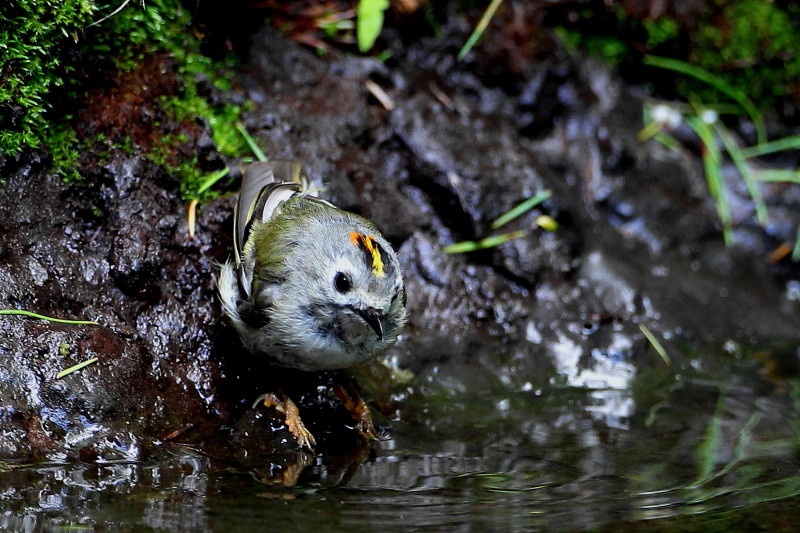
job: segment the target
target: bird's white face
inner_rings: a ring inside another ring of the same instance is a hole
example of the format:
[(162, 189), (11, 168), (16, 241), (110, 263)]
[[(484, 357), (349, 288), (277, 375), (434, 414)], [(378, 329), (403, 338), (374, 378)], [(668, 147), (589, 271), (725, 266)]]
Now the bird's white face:
[(333, 345), (338, 345), (342, 351), (351, 352), (354, 360), (359, 361), (381, 352), (396, 341), (398, 329), (405, 323), (404, 289), (396, 255), (382, 238), (349, 231), (346, 243), (327, 243), (322, 246), (321, 255), (329, 259), (312, 267), (316, 272), (311, 278), (316, 286), (313, 291), (318, 308), (315, 329), (325, 334)]

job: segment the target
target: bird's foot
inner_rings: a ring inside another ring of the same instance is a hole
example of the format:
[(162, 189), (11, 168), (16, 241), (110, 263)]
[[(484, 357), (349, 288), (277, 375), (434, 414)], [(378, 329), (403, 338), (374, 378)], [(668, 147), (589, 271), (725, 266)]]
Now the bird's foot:
[(350, 414), (356, 423), (355, 429), (365, 440), (373, 440), (377, 438), (377, 432), (373, 422), (369, 408), (351, 381), (348, 380), (347, 386), (337, 385), (334, 389), (335, 396), (339, 399)]
[(305, 426), (300, 417), (298, 408), (294, 402), (287, 396), (281, 392), (277, 393), (267, 393), (258, 397), (254, 403), (254, 407), (260, 403), (269, 408), (273, 408), (284, 415), (286, 427), (294, 437), (299, 447), (313, 450), (316, 443), (313, 435)]

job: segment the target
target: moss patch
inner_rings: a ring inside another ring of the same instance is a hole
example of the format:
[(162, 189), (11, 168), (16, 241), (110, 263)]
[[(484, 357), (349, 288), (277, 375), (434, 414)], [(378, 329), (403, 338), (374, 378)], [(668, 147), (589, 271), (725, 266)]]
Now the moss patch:
[(800, 9), (793, 7), (782, 8), (774, 3), (760, 0), (740, 0), (724, 4), (720, 13), (698, 28), (695, 37), (695, 46), (691, 56), (699, 66), (723, 76), (731, 83), (757, 99), (764, 99), (768, 105), (776, 98), (790, 97), (800, 102), (800, 35), (797, 31), (797, 26), (800, 21)]
[(17, 154), (24, 149), (38, 147), (41, 143), (41, 132), (47, 130), (47, 121), (44, 116), (48, 107), (47, 96), (54, 87), (63, 84), (63, 77), (68, 74), (68, 68), (64, 66), (61, 57), (64, 43), (77, 39), (80, 31), (90, 20), (95, 10), (95, 2), (91, 0), (40, 0), (32, 1), (20, 0), (0, 2), (0, 152), (11, 155)]
[[(193, 198), (202, 174), (209, 169), (197, 167), (212, 156), (209, 151), (235, 157), (246, 150), (245, 142), (233, 134), (243, 106), (218, 99), (212, 104), (208, 97), (222, 89), (230, 89), (232, 57), (215, 62), (199, 53), (201, 37), (192, 27), (191, 15), (178, 0), (149, 0), (144, 5), (131, 2), (118, 13), (102, 19), (120, 6), (86, 0), (63, 2), (47, 0), (21, 0), (18, 7), (0, 6), (0, 24), (14, 37), (9, 48), (0, 48), (0, 54), (7, 54), (4, 63), (23, 73), (0, 82), (0, 111), (12, 110), (0, 124), (0, 152), (13, 155), (26, 148), (45, 147), (52, 155), (54, 170), (67, 179), (78, 179), (119, 152), (142, 155), (181, 179), (181, 193)], [(198, 155), (198, 145), (206, 134), (215, 140), (215, 149), (206, 145), (205, 154)], [(9, 63), (10, 48), (21, 59)]]

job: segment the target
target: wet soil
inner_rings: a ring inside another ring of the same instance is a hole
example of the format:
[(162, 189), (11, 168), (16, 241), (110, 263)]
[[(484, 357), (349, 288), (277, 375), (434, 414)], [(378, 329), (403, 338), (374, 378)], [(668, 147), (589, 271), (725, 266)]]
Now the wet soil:
[[(458, 20), (441, 35), (393, 45), (390, 61), (340, 55), (323, 58), (265, 27), (254, 33), (233, 94), (214, 97), (253, 100), (245, 125), (271, 157), (299, 159), (332, 202), (372, 219), (399, 251), (408, 290), (409, 327), (386, 359), (355, 370), (385, 434), (370, 446), (353, 437), (349, 421), (327, 391), (337, 379), (329, 374), (286, 376), (322, 445), (316, 455), (296, 451), (279, 413), (250, 407), (275, 372), (249, 357), (223, 322), (214, 290), (217, 265), (229, 257), (233, 195), (200, 205), (196, 237), (190, 238), (176, 178), (141, 157), (119, 152), (109, 161), (91, 161), (88, 181), (66, 185), (47, 172), (46, 155), (35, 153), (0, 160), (0, 305), (59, 317), (96, 320), (100, 325), (61, 325), (18, 316), (0, 316), (0, 458), (9, 465), (6, 524), (13, 529), (26, 515), (41, 524), (81, 524), (78, 514), (55, 520), (64, 509), (83, 509), (92, 524), (132, 523), (155, 529), (215, 530), (213, 496), (239, 490), (244, 500), (225, 504), (237, 509), (300, 500), (284, 517), (298, 524), (300, 508), (339, 515), (343, 528), (386, 519), (418, 529), (440, 526), (591, 528), (796, 498), (800, 322), (800, 269), (792, 263), (769, 264), (765, 258), (800, 222), (800, 193), (793, 188), (765, 189), (773, 224), (759, 228), (744, 195), (736, 197), (735, 246), (725, 248), (698, 154), (690, 147), (677, 151), (637, 140), (645, 94), (602, 65), (559, 49), (504, 66), (491, 46), (460, 64), (454, 60), (468, 27)], [(506, 227), (530, 230), (525, 237), (479, 253), (445, 254), (445, 245), (492, 235), (491, 222), (519, 202), (548, 188), (553, 197)], [(101, 511), (139, 498), (150, 502), (131, 519)], [(57, 372), (94, 356), (99, 361), (60, 380)], [(544, 213), (559, 222), (554, 233), (536, 228), (533, 220)], [(368, 82), (380, 86), (391, 101), (389, 108), (369, 93)], [(203, 124), (189, 140), (205, 151)], [(53, 512), (32, 492), (52, 493)], [(172, 500), (159, 491), (165, 486), (184, 495)], [(89, 100), (83, 118), (98, 120)], [(263, 482), (299, 487), (266, 489)], [(332, 508), (325, 495), (347, 505)], [(227, 161), (237, 177), (239, 161)]]

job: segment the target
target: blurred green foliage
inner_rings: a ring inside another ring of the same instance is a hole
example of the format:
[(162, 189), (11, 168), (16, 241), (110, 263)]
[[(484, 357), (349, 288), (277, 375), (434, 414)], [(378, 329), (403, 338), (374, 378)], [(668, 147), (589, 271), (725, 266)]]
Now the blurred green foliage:
[(724, 4), (719, 15), (720, 23), (712, 24), (709, 20), (699, 27), (694, 35), (693, 57), (699, 66), (726, 77), (728, 82), (738, 87), (755, 99), (764, 99), (765, 103), (770, 103), (773, 97), (784, 98), (794, 91), (796, 96), (800, 96), (800, 36), (797, 29), (800, 21), (800, 8), (796, 6), (781, 7), (776, 3), (759, 0), (739, 0)]
[[(772, 107), (781, 99), (790, 98), (800, 102), (800, 32), (796, 31), (800, 23), (800, 6), (793, 3), (767, 2), (760, 0), (717, 0), (707, 3), (697, 12), (681, 17), (667, 13), (654, 18), (631, 15), (621, 2), (614, 2), (609, 9), (596, 5), (572, 10), (574, 22), (556, 27), (556, 33), (570, 47), (585, 50), (613, 64), (639, 67), (644, 54), (653, 54), (682, 60), (713, 73), (726, 83), (747, 95), (762, 109)], [(691, 80), (680, 80), (677, 91), (684, 96), (697, 93), (704, 101), (715, 101), (714, 88)]]
[(357, 7), (357, 41), (359, 50), (363, 53), (371, 49), (382, 29), (384, 18), (384, 11), (389, 8), (389, 0), (359, 0)]

